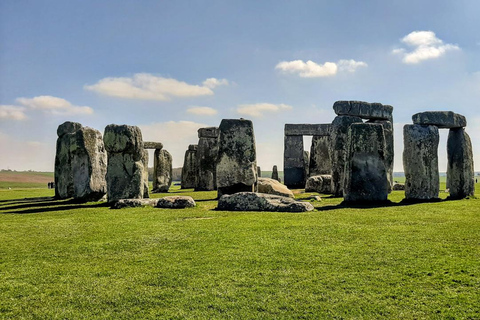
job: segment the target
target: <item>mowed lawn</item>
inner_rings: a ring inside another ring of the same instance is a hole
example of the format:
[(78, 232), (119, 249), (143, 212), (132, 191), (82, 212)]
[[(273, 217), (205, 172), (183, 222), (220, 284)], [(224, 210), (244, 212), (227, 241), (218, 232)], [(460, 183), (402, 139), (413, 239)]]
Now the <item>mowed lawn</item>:
[[(173, 210), (149, 208), (113, 210), (101, 203), (76, 204), (70, 201), (52, 201), (53, 191), (46, 189), (24, 189), (0, 190), (0, 318), (25, 319), (258, 319), (480, 319), (480, 200), (472, 199), (407, 205), (401, 203), (403, 192), (397, 191), (391, 194), (392, 206), (366, 208), (346, 208), (339, 205), (342, 199), (325, 196), (321, 202), (312, 201), (316, 211), (307, 213), (238, 212), (216, 211), (215, 192), (194, 192), (176, 187), (171, 194), (191, 195), (198, 203), (194, 209)], [(309, 201), (310, 194), (298, 193), (296, 197)]]

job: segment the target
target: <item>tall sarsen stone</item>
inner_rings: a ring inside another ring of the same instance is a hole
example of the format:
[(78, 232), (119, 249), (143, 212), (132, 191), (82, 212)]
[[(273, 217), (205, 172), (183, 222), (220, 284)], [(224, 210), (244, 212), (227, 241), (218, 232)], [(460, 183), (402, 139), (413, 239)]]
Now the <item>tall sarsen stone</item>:
[(455, 129), (450, 129), (447, 142), (447, 153), (448, 161), (447, 172), (448, 186), (451, 198), (459, 199), (474, 195), (475, 191), (475, 178), (472, 146), (470, 138), (463, 128), (457, 128)]
[(153, 193), (168, 192), (171, 185), (173, 177), (172, 172), (173, 171), (172, 164), (172, 156), (167, 150), (163, 149), (156, 149), (154, 155), (154, 163), (153, 186)]
[(181, 188), (183, 189), (190, 188), (194, 188), (195, 186), (198, 171), (197, 166), (197, 161), (196, 157), (197, 149), (197, 145), (189, 145), (189, 146), (185, 153), (184, 162), (182, 169), (182, 173)]
[(198, 131), (199, 140), (196, 154), (197, 170), (197, 177), (195, 183), (195, 191), (211, 191), (217, 189), (216, 172), (218, 149), (218, 143), (219, 129), (216, 127), (209, 127), (205, 128), (200, 128)]

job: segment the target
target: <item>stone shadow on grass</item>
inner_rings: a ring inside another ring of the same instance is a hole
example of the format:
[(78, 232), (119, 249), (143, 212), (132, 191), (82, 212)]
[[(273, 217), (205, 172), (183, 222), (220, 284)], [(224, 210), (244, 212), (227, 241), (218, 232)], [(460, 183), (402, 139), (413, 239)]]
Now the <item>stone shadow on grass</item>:
[(327, 211), (332, 210), (349, 208), (362, 209), (366, 209), (386, 207), (393, 207), (406, 206), (425, 203), (437, 203), (446, 201), (450, 201), (452, 199), (445, 199), (435, 198), (437, 199), (421, 200), (412, 200), (404, 199), (399, 202), (393, 202), (389, 200), (378, 202), (370, 202), (350, 203), (344, 201), (337, 205), (333, 205), (314, 207), (318, 211)]
[(75, 199), (59, 200), (52, 198), (28, 198), (24, 199), (13, 200), (12, 205), (7, 204), (0, 206), (0, 210), (9, 210), (7, 211), (0, 212), (0, 214), (27, 214), (47, 212), (63, 211), (82, 208), (88, 208), (107, 207), (110, 205), (106, 202), (87, 204), (84, 202), (79, 201)]

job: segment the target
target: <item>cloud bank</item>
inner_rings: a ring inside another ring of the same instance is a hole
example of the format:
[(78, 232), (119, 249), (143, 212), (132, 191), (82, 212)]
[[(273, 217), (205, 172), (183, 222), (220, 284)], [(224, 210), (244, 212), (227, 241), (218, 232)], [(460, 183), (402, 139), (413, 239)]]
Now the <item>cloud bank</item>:
[(310, 60), (306, 62), (302, 60), (287, 61), (283, 61), (279, 63), (274, 68), (284, 73), (296, 74), (304, 78), (309, 78), (328, 77), (335, 76), (339, 72), (345, 71), (353, 73), (360, 67), (368, 67), (367, 63), (360, 61), (356, 61), (352, 59), (348, 60), (343, 60), (343, 59), (336, 62), (326, 62), (323, 64), (319, 64)]
[(26, 108), (12, 105), (0, 105), (0, 119), (13, 120), (25, 120), (27, 117), (25, 113), (25, 109)]
[(187, 113), (198, 115), (209, 116), (217, 115), (218, 111), (214, 109), (209, 107), (193, 106), (187, 109)]
[(260, 117), (264, 115), (264, 113), (276, 113), (281, 111), (294, 109), (291, 106), (284, 104), (258, 103), (256, 104), (243, 104), (238, 106), (237, 111), (238, 114), (245, 115), (253, 117)]

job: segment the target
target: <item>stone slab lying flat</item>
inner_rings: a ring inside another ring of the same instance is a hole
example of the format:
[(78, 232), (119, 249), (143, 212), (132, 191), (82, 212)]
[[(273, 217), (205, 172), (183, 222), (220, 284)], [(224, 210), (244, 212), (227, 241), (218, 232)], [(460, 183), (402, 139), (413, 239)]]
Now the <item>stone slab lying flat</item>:
[(428, 111), (426, 112), (418, 113), (413, 115), (412, 118), (414, 124), (425, 125), (433, 125), (439, 128), (457, 128), (466, 127), (467, 124), (466, 119), (463, 115), (458, 114), (451, 111)]
[(120, 199), (112, 204), (112, 209), (132, 208), (135, 207), (154, 207), (157, 205), (158, 199)]
[(281, 212), (305, 212), (314, 210), (313, 205), (307, 202), (303, 202), (297, 201), (291, 198), (274, 195), (250, 192), (241, 192), (230, 195), (223, 195), (218, 202), (218, 210), (235, 211), (258, 211)]
[(384, 105), (380, 103), (371, 103), (359, 101), (336, 101), (333, 106), (334, 112), (338, 115), (344, 115), (355, 116), (359, 117), (363, 119), (386, 120), (392, 121), (392, 117), (393, 107), (389, 105)]
[(257, 186), (258, 190), (259, 193), (270, 194), (281, 196), (285, 197), (294, 198), (294, 195), (292, 191), (288, 189), (285, 185), (274, 179), (266, 178), (260, 178), (262, 177), (258, 178)]
[(163, 148), (163, 144), (159, 142), (144, 141), (144, 149), (161, 149)]
[(309, 135), (314, 136), (330, 136), (331, 124), (285, 124), (284, 134), (287, 136)]
[(158, 208), (179, 209), (194, 207), (196, 204), (192, 197), (188, 196), (168, 196), (162, 198), (158, 200), (156, 207)]

